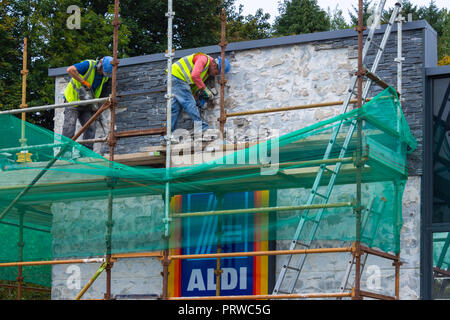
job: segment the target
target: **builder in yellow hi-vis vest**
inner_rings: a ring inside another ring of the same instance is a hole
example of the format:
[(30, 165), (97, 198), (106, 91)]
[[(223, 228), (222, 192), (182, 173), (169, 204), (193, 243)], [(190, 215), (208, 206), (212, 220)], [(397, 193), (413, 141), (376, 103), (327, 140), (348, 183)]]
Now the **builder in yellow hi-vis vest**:
[[(83, 100), (87, 100), (100, 97), (104, 85), (112, 75), (112, 67), (111, 62), (114, 58), (107, 56), (98, 61), (92, 60), (86, 60), (71, 66), (66, 70), (72, 79), (65, 89), (64, 94), (65, 102), (71, 102)], [(62, 135), (72, 139), (75, 133), (77, 119), (82, 126), (92, 117), (95, 111), (92, 105), (68, 107), (64, 109), (64, 123)], [(93, 124), (84, 132), (83, 139), (86, 140), (95, 138), (95, 127)], [(92, 150), (93, 148), (93, 143), (89, 143), (84, 146)]]
[[(194, 122), (201, 122), (202, 132), (206, 131), (210, 126), (201, 117), (193, 94), (198, 94), (201, 99), (207, 100), (212, 98), (211, 92), (204, 83), (209, 76), (216, 76), (220, 74), (221, 70), (221, 59), (215, 59), (203, 53), (197, 53), (183, 57), (173, 64), (172, 69), (172, 88), (174, 97), (172, 101), (172, 122), (171, 120), (172, 132), (176, 129), (178, 119), (182, 110), (186, 112)], [(229, 72), (230, 68), (230, 63), (225, 58), (225, 72)]]

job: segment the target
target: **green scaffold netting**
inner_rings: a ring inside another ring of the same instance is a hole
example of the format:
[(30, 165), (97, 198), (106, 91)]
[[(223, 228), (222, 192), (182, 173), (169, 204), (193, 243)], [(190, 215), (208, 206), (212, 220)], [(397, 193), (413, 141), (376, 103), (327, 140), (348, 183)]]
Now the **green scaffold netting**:
[[(255, 241), (280, 240), (292, 240), (300, 221), (305, 222), (299, 236), (299, 240), (332, 240), (349, 241), (356, 240), (356, 222), (354, 210), (356, 195), (356, 178), (355, 153), (357, 146), (356, 131), (352, 125), (360, 116), (363, 120), (362, 143), (364, 165), (362, 169), (362, 243), (387, 251), (399, 252), (399, 236), (402, 225), (402, 195), (407, 177), (407, 152), (415, 149), (416, 143), (402, 112), (395, 90), (388, 88), (362, 107), (291, 133), (262, 142), (249, 148), (222, 154), (218, 150), (210, 160), (199, 165), (171, 168), (131, 167), (110, 161), (67, 138), (8, 115), (0, 116), (0, 262), (17, 261), (20, 224), (23, 216), (23, 261), (48, 260), (63, 258), (103, 256), (106, 252), (107, 226), (111, 225), (111, 253), (154, 251), (169, 248), (193, 248), (200, 253), (220, 242), (223, 246)], [(27, 267), (24, 272), (27, 281), (49, 285), (49, 267)], [(171, 183), (170, 221), (165, 220), (164, 195), (166, 183)], [(15, 280), (16, 268), (0, 268), (0, 278)], [(324, 155), (333, 133), (339, 128), (339, 133), (326, 161)], [(311, 203), (316, 205), (329, 204), (327, 208), (303, 207), (314, 194)], [(108, 197), (113, 198), (110, 224), (108, 220)], [(315, 188), (313, 186), (316, 176), (323, 170), (322, 178)], [(22, 147), (22, 124), (25, 132), (26, 147)], [(324, 200), (328, 186), (332, 184), (328, 199)], [(171, 239), (163, 238), (167, 226)], [(26, 153), (32, 162), (21, 162), (28, 157)], [(228, 211), (234, 209), (244, 209), (237, 212)], [(348, 136), (347, 149), (343, 149)]]

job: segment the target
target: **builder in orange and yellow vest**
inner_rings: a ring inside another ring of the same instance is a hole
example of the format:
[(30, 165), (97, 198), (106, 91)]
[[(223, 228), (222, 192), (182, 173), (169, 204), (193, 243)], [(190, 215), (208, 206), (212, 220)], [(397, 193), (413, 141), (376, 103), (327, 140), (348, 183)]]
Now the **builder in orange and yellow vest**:
[[(172, 88), (174, 96), (172, 102), (172, 118), (171, 125), (172, 131), (176, 130), (178, 119), (182, 110), (186, 112), (194, 122), (201, 122), (202, 132), (206, 131), (209, 127), (208, 123), (201, 118), (194, 96), (197, 95), (199, 99), (207, 100), (212, 98), (213, 94), (204, 83), (209, 76), (216, 76), (220, 74), (221, 70), (221, 58), (215, 59), (210, 56), (203, 53), (196, 53), (182, 58), (172, 65)], [(230, 68), (230, 62), (225, 57), (225, 73), (229, 72)]]

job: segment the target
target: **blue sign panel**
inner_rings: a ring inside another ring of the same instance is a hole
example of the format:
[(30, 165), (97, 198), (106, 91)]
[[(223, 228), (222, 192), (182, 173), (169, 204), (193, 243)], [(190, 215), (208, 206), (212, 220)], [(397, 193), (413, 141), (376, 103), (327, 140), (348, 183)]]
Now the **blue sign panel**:
[[(252, 222), (253, 215), (227, 215), (225, 216), (208, 216), (187, 218), (183, 220), (182, 235), (184, 246), (182, 254), (204, 254), (217, 252), (217, 244), (211, 240), (216, 238), (220, 227), (221, 231), (221, 252), (244, 252), (253, 251), (253, 234), (249, 234), (249, 226)], [(181, 261), (181, 296), (187, 297), (192, 296), (216, 296), (216, 259), (189, 259)], [(220, 292), (222, 296), (235, 295), (251, 295), (253, 291), (253, 271), (254, 257), (240, 257), (238, 258), (221, 258), (221, 287)], [(214, 194), (196, 194), (183, 197), (183, 212), (213, 211), (217, 209), (217, 199)], [(235, 193), (225, 195), (222, 209), (252, 208), (254, 202), (253, 193)]]

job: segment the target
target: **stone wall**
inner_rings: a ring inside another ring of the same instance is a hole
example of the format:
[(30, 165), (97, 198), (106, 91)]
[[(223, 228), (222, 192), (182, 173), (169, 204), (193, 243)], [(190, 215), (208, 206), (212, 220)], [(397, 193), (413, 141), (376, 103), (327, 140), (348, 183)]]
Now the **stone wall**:
[[(289, 37), (272, 40), (263, 40), (270, 44), (265, 46), (258, 41), (229, 45), (227, 55), (231, 62), (231, 71), (227, 76), (225, 107), (228, 112), (233, 112), (343, 100), (357, 64), (357, 43), (353, 33), (346, 32), (344, 37), (338, 37), (341, 32), (327, 32), (325, 36), (310, 35)], [(411, 24), (405, 23), (404, 40), (404, 54), (402, 107), (411, 129), (419, 144), (418, 149), (408, 156), (410, 175), (403, 198), (402, 259), (404, 263), (401, 273), (401, 298), (406, 299), (417, 299), (420, 295), (419, 289), (420, 275), (420, 195), (422, 167), (422, 142), (424, 90), (423, 69), (435, 60), (435, 50), (428, 48), (436, 45), (435, 33), (425, 21)], [(341, 107), (324, 108), (231, 118), (227, 121), (226, 130), (235, 130), (243, 140), (255, 138), (247, 134), (249, 130), (253, 132), (260, 130), (271, 132), (278, 130), (279, 134), (284, 134), (304, 127), (338, 114)], [(121, 99), (116, 119), (116, 131), (122, 131), (162, 127), (165, 120), (166, 101), (163, 93)], [(161, 293), (160, 264), (150, 259), (141, 259), (135, 262), (125, 260), (116, 265), (113, 272), (113, 291), (117, 293)], [(322, 292), (339, 287), (347, 258), (328, 255), (308, 257), (304, 275), (295, 288), (301, 292)], [(124, 92), (132, 90), (157, 88), (164, 85), (164, 70), (166, 65), (162, 54), (148, 62), (137, 64), (123, 63), (118, 72), (118, 92)], [(377, 74), (391, 84), (396, 86), (396, 74), (397, 66), (393, 59), (397, 56), (396, 32), (391, 35)], [(159, 137), (139, 137), (118, 141), (117, 154), (126, 154), (144, 151), (149, 146), (159, 144)], [(70, 298), (77, 293), (63, 288), (68, 275), (64, 266), (53, 267), (53, 297), (57, 299)], [(392, 294), (393, 278), (393, 268), (390, 263), (371, 258), (367, 265), (380, 266), (382, 275), (380, 293)], [(219, 106), (218, 97), (208, 105), (203, 115), (212, 128), (218, 129)], [(56, 101), (60, 102), (66, 79), (60, 74), (56, 79)], [(192, 122), (184, 113), (179, 122), (179, 128), (192, 129)], [(95, 272), (95, 266), (81, 266), (83, 281)], [(63, 118), (61, 111), (57, 111), (55, 117), (55, 131), (61, 132)], [(364, 271), (362, 282), (372, 281), (370, 272), (376, 272), (375, 267)], [(87, 297), (101, 297), (102, 287), (95, 286)], [(215, 57), (218, 53), (217, 46), (212, 49), (198, 49)], [(97, 143), (94, 150), (101, 153), (107, 150)], [(277, 258), (277, 275), (283, 262), (283, 258)], [(373, 49), (368, 55), (369, 67), (375, 53)], [(209, 86), (214, 86), (219, 91), (218, 81), (210, 81)], [(373, 88), (369, 96), (373, 96), (381, 90)], [(377, 33), (375, 40), (379, 44), (382, 35)], [(105, 136), (98, 127), (96, 136)], [(138, 277), (143, 286), (133, 284)], [(134, 279), (130, 284), (127, 279)], [(138, 270), (141, 265), (144, 270)]]

